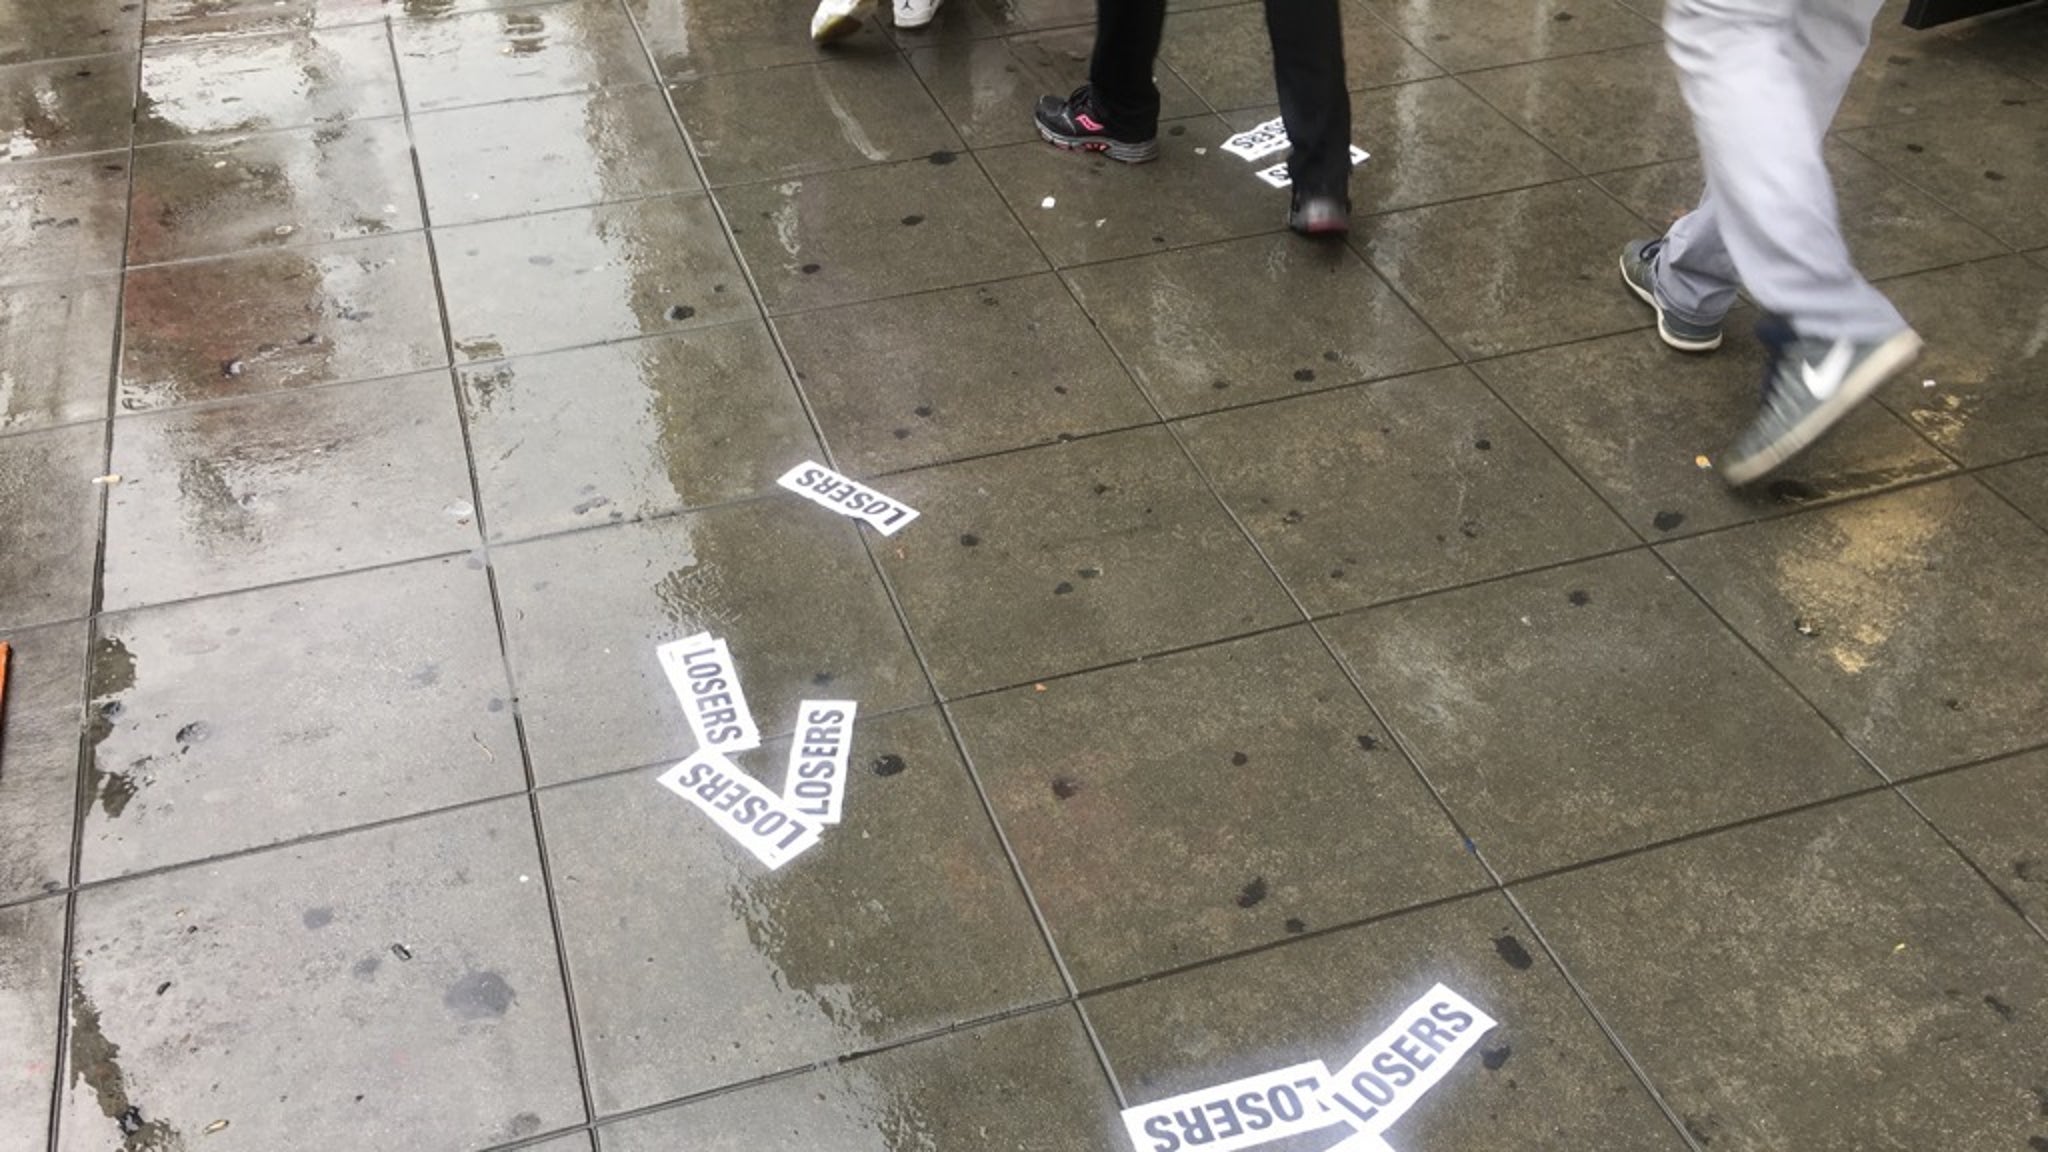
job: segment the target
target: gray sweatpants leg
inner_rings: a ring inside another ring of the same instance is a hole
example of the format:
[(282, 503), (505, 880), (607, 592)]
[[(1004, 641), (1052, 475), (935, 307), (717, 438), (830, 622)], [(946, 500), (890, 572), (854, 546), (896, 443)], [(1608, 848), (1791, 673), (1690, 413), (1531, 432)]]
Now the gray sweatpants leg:
[(1700, 207), (1674, 225), (1658, 258), (1655, 289), (1662, 305), (1684, 319), (1713, 325), (1727, 314), (1741, 285), (1763, 309), (1788, 320), (1802, 337), (1867, 341), (1886, 338), (1906, 326), (1898, 311), (1855, 270), (1841, 232), (1836, 201), (1822, 153), (1823, 138), (1867, 46), (1881, 0), (1669, 0), (1665, 19), (1668, 47), (1694, 118), (1708, 181)]

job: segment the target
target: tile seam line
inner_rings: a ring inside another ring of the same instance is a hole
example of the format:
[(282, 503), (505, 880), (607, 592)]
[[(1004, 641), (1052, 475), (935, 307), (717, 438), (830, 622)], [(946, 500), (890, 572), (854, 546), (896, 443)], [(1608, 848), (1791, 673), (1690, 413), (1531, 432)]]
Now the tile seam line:
[[(1105, 1046), (1090, 1016), (1078, 1003), (1079, 985), (1006, 827), (926, 653), (913, 628), (899, 591), (876, 552), (876, 542), (864, 534), (861, 538), (872, 567), (885, 592), (931, 690), (940, 703), (940, 714), (948, 736), (981, 809), (986, 825), (1001, 850), (1017, 892), (1021, 894), (1045, 953), (1064, 989), (1110, 1096), (1120, 1112), (1129, 1101), (1108, 1057)], [(1037, 239), (1025, 228), (1016, 208), (1004, 197), (978, 154), (969, 148), (966, 153), (977, 175), (1049, 271), (1055, 270)], [(898, 44), (899, 58), (920, 90), (945, 119), (944, 110), (926, 79), (910, 65), (904, 48)], [(1070, 298), (1073, 290), (1056, 277)], [(1142, 385), (1132, 384), (1143, 395)]]
[[(1077, 988), (1008, 838), (996, 817), (988, 796), (943, 699), (932, 667), (914, 632), (898, 592), (876, 554), (874, 540), (855, 525), (855, 534), (933, 698), (940, 701), (940, 716), (970, 784), (975, 790), (989, 827), (1005, 857), (1013, 879), (1033, 919), (1042, 946), (1052, 962), (1068, 998), (1074, 998)], [(802, 381), (801, 376), (751, 266), (737, 240), (723, 202), (707, 191), (707, 196), (729, 254), (745, 281), (761, 319), (767, 326), (774, 346), (827, 465), (837, 470), (837, 456)], [(672, 90), (664, 90), (673, 123), (698, 173), (709, 189), (709, 182), (700, 151), (683, 118)], [(642, 27), (624, 0), (617, 0), (652, 70), (660, 76), (660, 65)], [(1076, 1012), (1099, 1063), (1103, 1060), (1099, 1039), (1084, 1012)], [(898, 60), (922, 88), (923, 82), (897, 48)], [(1112, 1076), (1108, 1085), (1120, 1106), (1124, 1097)], [(977, 159), (976, 169), (994, 192), (993, 185)]]
[[(1923, 486), (1955, 481), (2013, 465), (2048, 461), (2048, 451), (2009, 460), (1956, 468), (1864, 492), (1855, 492), (1717, 526), (1592, 552), (1584, 555), (1384, 597), (1348, 607), (1313, 613), (1310, 622), (1320, 622), (1643, 550), (1707, 539), (1812, 511), (1833, 509), (1883, 498)], [(335, 571), (313, 573), (265, 583), (210, 591), (176, 598), (99, 609), (86, 616), (27, 620), (6, 627), (21, 631), (86, 623), (95, 626), (104, 619), (204, 603), (250, 593), (290, 588), (417, 565), (478, 557), (484, 548), (480, 546), (433, 552)], [(492, 552), (557, 541), (612, 528), (659, 525), (671, 521), (788, 499), (781, 491), (767, 490), (718, 503), (684, 507), (626, 520), (568, 527), (494, 542)], [(1045, 674), (1032, 679), (945, 695), (946, 702), (959, 702), (1015, 689), (1037, 681), (1048, 682), (1204, 648), (1298, 625), (1294, 620), (1080, 668)], [(1089, 440), (1165, 428), (1165, 424), (1142, 424), (1090, 435)], [(939, 462), (890, 476), (906, 476), (976, 460)], [(1010, 455), (1060, 446), (1054, 443), (1004, 453)], [(1322, 393), (1311, 393), (1276, 401), (1312, 399)], [(1387, 381), (1372, 381), (1345, 388), (1368, 388)]]
[[(383, 832), (529, 796), (537, 797), (653, 771), (673, 762), (674, 756), (653, 761), (467, 798), (438, 806), (312, 832), (280, 840), (82, 881), (55, 892), (37, 892), (0, 900), (0, 909), (20, 908), (205, 867), (215, 867), (274, 852), (296, 851), (353, 835)], [(2048, 751), (2048, 742), (1994, 752), (1890, 782), (1881, 780), (1847, 790), (1587, 858), (1536, 870), (1504, 880), (1505, 887), (1527, 886), (1785, 818), (1899, 789), (1909, 789)], [(1082, 988), (1076, 994), (1084, 999), (1195, 968), (1239, 958), (1300, 939), (1347, 930), (1444, 903), (1495, 891), (1490, 885), (1395, 908), (1147, 974)], [(927, 702), (894, 708), (863, 717), (863, 721), (906, 716), (938, 707)], [(1303, 627), (1289, 623), (1259, 635)], [(1221, 644), (1257, 638), (1253, 636), (1217, 642)], [(1023, 684), (1000, 691), (1017, 691)]]
[(496, 630), (501, 670), (504, 675), (523, 781), (526, 810), (563, 999), (563, 1018), (581, 1107), (586, 1121), (595, 1116), (595, 1099), (556, 885), (539, 801), (535, 793), (536, 778), (509, 647), (507, 623), (498, 585), (461, 378), (454, 367), (455, 337), (434, 234), (423, 165), (413, 121), (413, 111), (395, 25), (387, 16), (382, 25), (401, 109), (433, 289), (448, 363), (444, 379), (458, 424), (470, 489), (473, 522)]
[(206, 49), (218, 45), (232, 45), (246, 42), (309, 36), (324, 32), (353, 31), (390, 24), (427, 26), (463, 17), (535, 9), (566, 8), (589, 0), (511, 0), (462, 11), (420, 16), (383, 14), (361, 19), (351, 19), (329, 24), (319, 23), (316, 16), (303, 26), (264, 29), (236, 29), (181, 38), (149, 38), (146, 22), (139, 31), (139, 43), (143, 50), (169, 51)]
[[(84, 704), (90, 697), (94, 668), (94, 629), (88, 625), (77, 638), (85, 645), (80, 668), (80, 705), (74, 767), (72, 823), (69, 849), (59, 995), (46, 1144), (48, 1152), (60, 1151), (73, 1013), (70, 1007), (80, 988), (76, 954), (79, 912), (78, 881), (82, 871), (85, 815), (89, 808), (87, 763), (92, 751)], [(114, 329), (109, 336), (113, 353), (108, 375), (100, 461), (102, 474), (110, 473), (114, 449), (114, 412), (125, 348), (127, 277), (121, 274), (115, 288)], [(98, 486), (94, 496), (97, 528), (88, 599), (88, 618), (95, 618), (102, 606), (109, 534), (111, 497), (106, 486)], [(132, 110), (129, 119), (121, 245), (123, 260), (134, 229), (136, 113)], [(135, 52), (133, 108), (140, 108), (141, 52)], [(141, 20), (147, 20), (149, 0), (141, 0)]]

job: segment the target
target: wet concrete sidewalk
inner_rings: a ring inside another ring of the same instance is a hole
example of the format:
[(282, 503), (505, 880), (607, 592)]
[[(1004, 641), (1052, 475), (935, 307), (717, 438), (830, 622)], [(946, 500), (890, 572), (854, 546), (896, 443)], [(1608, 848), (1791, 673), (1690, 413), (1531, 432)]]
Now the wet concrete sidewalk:
[[(1308, 245), (1281, 230), (1285, 200), (1217, 145), (1273, 112), (1257, 5), (1178, 3), (1161, 67), (1164, 160), (1141, 170), (1053, 152), (1031, 138), (1029, 101), (1083, 74), (1088, 0), (954, 0), (925, 34), (870, 29), (825, 58), (804, 41), (809, 0), (0, 2), (0, 638), (15, 644), (0, 758), (0, 1151), (540, 1148), (552, 1152), (1126, 1149), (1117, 1109), (1306, 1060), (1336, 1066), (1439, 980), (1502, 1022), (1386, 1139), (1398, 1151), (2021, 1152), (2048, 1140), (2048, 9), (1918, 34), (1889, 14), (1828, 146), (1857, 253), (1930, 340), (1924, 363), (1766, 490), (1738, 497), (1699, 465), (1748, 418), (1762, 353), (1744, 326), (1713, 358), (1668, 353), (1614, 275), (1615, 252), (1685, 208), (1701, 177), (1651, 8), (1598, 0), (1349, 0), (1361, 215), (1349, 247)], [(728, 637), (769, 743), (743, 763), (776, 786), (803, 697), (859, 701), (846, 823), (772, 874), (654, 779), (693, 745), (653, 649), (702, 628)], [(803, 459), (828, 460), (923, 513), (886, 539), (774, 487)]]

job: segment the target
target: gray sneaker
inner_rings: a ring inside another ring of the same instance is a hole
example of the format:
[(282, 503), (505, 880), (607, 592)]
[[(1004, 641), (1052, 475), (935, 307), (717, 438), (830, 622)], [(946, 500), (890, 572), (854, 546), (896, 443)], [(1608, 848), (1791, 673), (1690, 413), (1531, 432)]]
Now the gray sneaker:
[(1619, 261), (1622, 278), (1632, 291), (1657, 313), (1659, 335), (1666, 344), (1675, 349), (1692, 353), (1713, 351), (1722, 344), (1722, 328), (1718, 325), (1700, 325), (1672, 315), (1657, 301), (1654, 289), (1654, 266), (1657, 254), (1664, 241), (1660, 238), (1632, 241), (1624, 248)]
[(1920, 353), (1923, 341), (1911, 328), (1878, 342), (1831, 341), (1800, 338), (1780, 320), (1759, 324), (1758, 334), (1771, 352), (1764, 379), (1761, 410), (1753, 423), (1721, 457), (1719, 467), (1728, 484), (1743, 486), (1763, 477), (1807, 447), (1891, 377), (1909, 365)]

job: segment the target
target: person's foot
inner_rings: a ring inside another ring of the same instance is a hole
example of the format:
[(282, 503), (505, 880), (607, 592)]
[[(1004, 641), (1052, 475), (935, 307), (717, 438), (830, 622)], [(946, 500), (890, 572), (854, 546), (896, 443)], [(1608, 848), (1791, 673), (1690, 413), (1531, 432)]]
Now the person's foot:
[(1041, 136), (1048, 142), (1063, 149), (1099, 152), (1114, 160), (1127, 163), (1140, 163), (1155, 160), (1159, 153), (1156, 136), (1138, 140), (1123, 139), (1112, 135), (1103, 121), (1089, 85), (1083, 85), (1064, 100), (1052, 95), (1040, 97), (1034, 112), (1034, 119)]
[(1755, 420), (1720, 458), (1719, 468), (1729, 485), (1740, 486), (1759, 480), (1808, 446), (1919, 355), (1923, 341), (1912, 329), (1905, 329), (1880, 342), (1802, 339), (1780, 320), (1759, 324), (1759, 334), (1771, 353), (1764, 379), (1761, 410)]
[(1297, 194), (1292, 201), (1288, 224), (1291, 230), (1303, 236), (1341, 236), (1349, 232), (1349, 204), (1344, 198), (1334, 195), (1312, 195), (1304, 196)]
[(1654, 269), (1656, 257), (1664, 241), (1660, 238), (1631, 241), (1624, 249), (1620, 258), (1621, 275), (1628, 287), (1657, 313), (1659, 337), (1670, 347), (1685, 352), (1706, 352), (1716, 350), (1722, 343), (1722, 327), (1698, 324), (1670, 314), (1657, 299), (1654, 289)]
[(811, 22), (811, 39), (818, 44), (828, 44), (844, 38), (858, 31), (864, 20), (872, 17), (877, 0), (821, 0)]
[(916, 29), (925, 27), (932, 22), (941, 4), (941, 0), (893, 0), (893, 17), (895, 27), (899, 29)]

